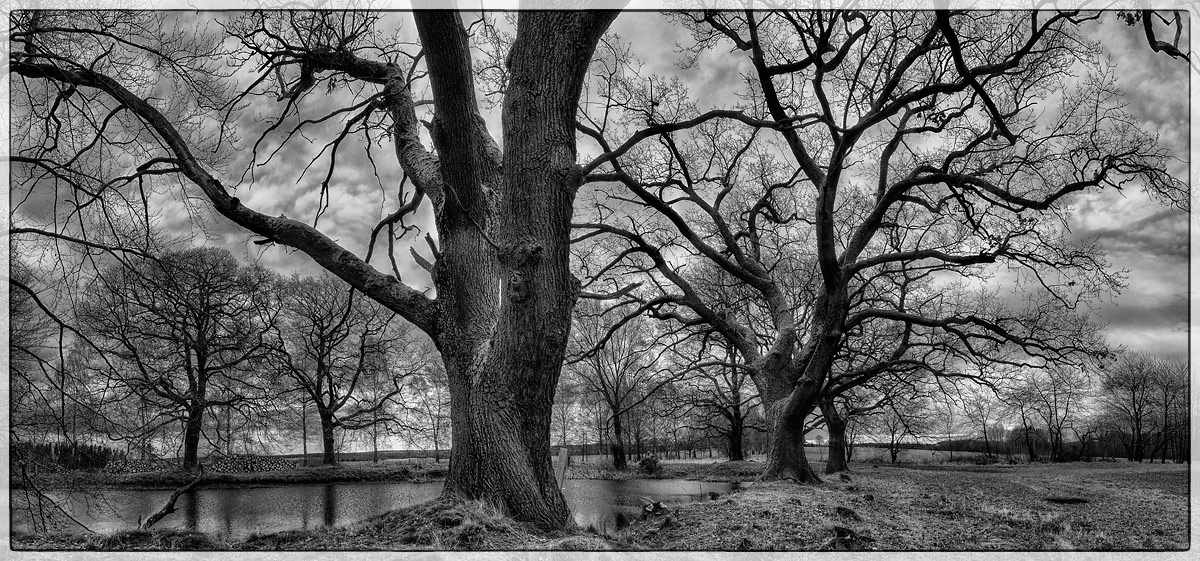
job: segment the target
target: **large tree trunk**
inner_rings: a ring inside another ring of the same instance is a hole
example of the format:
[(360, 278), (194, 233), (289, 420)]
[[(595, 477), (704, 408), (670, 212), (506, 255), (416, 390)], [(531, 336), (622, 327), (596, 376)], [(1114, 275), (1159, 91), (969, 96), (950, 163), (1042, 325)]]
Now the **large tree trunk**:
[(627, 465), (626, 449), (621, 416), (618, 412), (613, 411), (612, 419), (613, 421), (613, 433), (610, 442), (610, 447), (613, 459), (613, 465), (615, 469), (625, 469)]
[(321, 465), (336, 465), (334, 429), (333, 414), (329, 411), (322, 408), (317, 411), (321, 422), (322, 444), (322, 460)]
[(795, 409), (789, 413), (787, 409), (792, 396), (769, 401), (764, 399), (768, 421), (768, 448), (765, 468), (760, 480), (787, 479), (802, 483), (817, 483), (822, 481), (807, 460), (804, 448), (804, 420), (813, 408), (811, 404)]
[(820, 403), (820, 408), (825, 421), (828, 432), (828, 455), (825, 473), (831, 474), (848, 471), (848, 456), (845, 444), (846, 440), (845, 433), (847, 422), (836, 409), (832, 396), (822, 396)]
[(744, 430), (744, 426), (740, 411), (736, 411), (734, 415), (731, 424), (730, 432), (728, 436), (729, 442), (729, 457), (730, 461), (740, 461), (744, 460), (744, 446), (743, 442)]
[[(548, 436), (549, 415), (544, 415), (547, 424), (543, 430), (536, 423), (539, 412), (525, 409), (515, 391), (495, 391), (492, 387), (473, 390), (465, 382), (484, 373), (460, 372), (448, 365), (453, 380), (451, 384), (452, 419), (453, 427), (450, 462), (443, 494), (484, 499), (502, 508), (511, 515), (545, 528), (557, 528), (565, 524), (568, 517), (567, 506), (553, 475)], [(544, 401), (548, 410), (551, 399)]]
[[(815, 320), (811, 336), (812, 346), (799, 361), (794, 361), (785, 353), (775, 349), (764, 358), (761, 369), (755, 379), (766, 411), (769, 426), (767, 464), (760, 479), (792, 479), (802, 483), (820, 483), (821, 479), (808, 463), (804, 448), (804, 421), (817, 407), (821, 391), (832, 367), (841, 339), (840, 327), (845, 318), (847, 297), (844, 284), (834, 285), (826, 279), (827, 291), (819, 296), (815, 306)], [(798, 376), (791, 374), (802, 364), (803, 369)], [(759, 384), (760, 379), (768, 383)]]
[(570, 515), (553, 473), (549, 438), (555, 388), (558, 382), (579, 283), (569, 270), (570, 223), (575, 195), (584, 178), (577, 163), (575, 116), (583, 81), (594, 47), (616, 12), (558, 12), (523, 12), (507, 63), (510, 77), (502, 111), (504, 150), (501, 161), (478, 113), (467, 37), (457, 13), (421, 12), (416, 19), (425, 52), (436, 109), (431, 135), (439, 153), (441, 179), (445, 186), (438, 221), (440, 256), (433, 272), (439, 300), (439, 332), (436, 339), (450, 378), (452, 434), (451, 458), (443, 494), (492, 502), (516, 518), (546, 529), (562, 528)]
[(203, 426), (203, 419), (205, 408), (202, 404), (193, 404), (189, 406), (187, 417), (185, 423), (185, 428), (183, 446), (183, 468), (189, 470), (197, 468), (199, 464), (198, 459), (198, 446)]

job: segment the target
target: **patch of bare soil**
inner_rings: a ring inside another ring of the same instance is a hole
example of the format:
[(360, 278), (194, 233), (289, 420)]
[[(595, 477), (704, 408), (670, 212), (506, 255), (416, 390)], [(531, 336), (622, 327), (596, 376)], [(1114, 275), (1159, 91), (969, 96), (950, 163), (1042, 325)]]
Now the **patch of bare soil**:
[[(937, 469), (856, 465), (850, 483), (835, 480), (820, 486), (800, 486), (783, 482), (758, 483), (720, 500), (682, 507), (667, 516), (636, 522), (615, 539), (621, 549), (716, 550), (1145, 550), (1175, 550), (1189, 547), (1187, 467), (1174, 465), (1134, 465), (1062, 464), (991, 467), (987, 469)], [(1048, 499), (1069, 499), (1059, 503)]]

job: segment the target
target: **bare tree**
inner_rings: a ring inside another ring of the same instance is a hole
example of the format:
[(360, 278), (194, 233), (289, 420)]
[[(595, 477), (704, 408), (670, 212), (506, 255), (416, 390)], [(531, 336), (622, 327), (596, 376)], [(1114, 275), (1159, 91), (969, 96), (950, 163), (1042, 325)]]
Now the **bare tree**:
[(609, 415), (607, 425), (611, 428), (609, 441), (614, 467), (622, 470), (627, 466), (626, 416), (681, 373), (669, 371), (667, 365), (659, 357), (665, 350), (663, 339), (671, 334), (656, 333), (647, 319), (639, 318), (622, 323), (619, 314), (607, 313), (593, 303), (586, 303), (576, 307), (576, 318), (572, 331), (572, 351), (567, 363), (586, 391), (593, 394), (606, 405)]
[(583, 388), (580, 380), (576, 380), (568, 368), (560, 380), (556, 393), (553, 418), (554, 428), (558, 437), (559, 446), (564, 447), (569, 446), (570, 436), (574, 432), (581, 413)]
[(77, 312), (92, 341), (109, 357), (101, 372), (149, 404), (153, 417), (139, 431), (178, 422), (183, 424), (183, 467), (196, 468), (198, 463), (198, 448), (205, 424), (205, 414), (214, 408), (242, 406), (262, 396), (262, 388), (255, 374), (269, 355), (268, 335), (275, 327), (276, 312), (271, 305), (268, 287), (274, 278), (260, 267), (243, 267), (225, 250), (198, 248), (169, 253), (157, 260), (145, 262), (136, 270), (117, 264), (101, 272), (87, 289), (83, 307)]
[[(318, 277), (295, 277), (279, 283), (277, 291), (284, 312), (276, 336), (276, 347), (281, 368), (313, 404), (320, 422), (323, 447), (322, 464), (336, 463), (334, 453), (335, 431), (365, 429), (389, 421), (391, 415), (378, 415), (400, 399), (406, 380), (425, 366), (412, 350), (416, 346), (407, 332), (408, 326), (391, 311), (364, 297), (331, 274)], [(369, 400), (364, 392), (373, 380), (382, 385)]]
[(946, 438), (943, 443), (948, 453), (948, 459), (952, 461), (954, 457), (955, 438), (963, 425), (963, 417), (960, 404), (956, 398), (956, 392), (941, 392), (934, 396), (932, 402), (932, 411), (931, 428), (936, 430), (937, 436)]
[[(801, 435), (853, 333), (869, 322), (891, 323), (895, 330), (955, 341), (958, 352), (1018, 364), (1041, 365), (1104, 352), (1094, 324), (1059, 315), (1122, 285), (1093, 242), (1075, 242), (1063, 227), (1071, 193), (1118, 188), (1138, 178), (1157, 199), (1186, 208), (1184, 184), (1165, 172), (1166, 154), (1122, 113), (1110, 71), (1076, 29), (1100, 16), (1072, 12), (705, 12), (681, 14), (677, 19), (692, 31), (697, 47), (685, 51), (685, 64), (723, 40), (751, 59), (753, 88), (741, 94), (743, 107), (700, 109), (672, 82), (655, 76), (602, 92), (607, 102), (580, 126), (609, 155), (588, 179), (620, 184), (645, 210), (626, 226), (604, 220), (617, 209), (601, 207), (581, 228), (625, 240), (615, 258), (639, 258), (622, 271), (648, 271), (664, 293), (640, 302), (642, 308), (687, 324), (707, 323), (733, 342), (752, 369), (773, 426), (766, 477), (818, 480), (804, 457)], [(994, 263), (1016, 269), (1032, 288), (1025, 305), (1013, 306), (991, 295), (981, 306), (910, 307), (899, 290), (885, 301), (855, 298), (862, 287), (910, 271), (947, 273), (967, 278), (988, 276)], [(715, 312), (661, 247), (711, 261), (754, 291), (771, 321), (763, 332)], [(786, 239), (814, 239), (816, 281), (809, 292), (787, 290), (778, 270), (786, 254), (774, 240), (787, 231)], [(1032, 106), (1048, 103), (1058, 106), (1054, 122), (1043, 122)], [(608, 140), (613, 136), (659, 140), (632, 148)], [(1069, 81), (1065, 68), (1085, 68), (1086, 80)], [(792, 158), (785, 166), (772, 156), (782, 150)], [(901, 347), (888, 360), (910, 360)], [(724, 119), (754, 130), (742, 133)], [(621, 125), (639, 130), (621, 135)], [(756, 148), (761, 141), (780, 149)]]
[(736, 350), (721, 338), (705, 346), (716, 357), (708, 358), (699, 353), (698, 359), (708, 365), (700, 369), (698, 374), (687, 382), (687, 391), (683, 397), (692, 413), (697, 429), (703, 433), (726, 441), (728, 458), (732, 461), (745, 460), (745, 436), (750, 431), (763, 432), (766, 428), (759, 422), (761, 402), (748, 373), (735, 358)]
[[(456, 430), (446, 494), (487, 499), (542, 527), (559, 527), (568, 520), (568, 512), (552, 473), (547, 440), (550, 412), (578, 285), (568, 269), (569, 223), (574, 194), (583, 177), (577, 162), (574, 123), (581, 86), (595, 45), (617, 12), (530, 12), (519, 15), (514, 40), (507, 54), (500, 143), (489, 134), (477, 100), (468, 30), (459, 13), (433, 10), (413, 13), (419, 46), (392, 33), (397, 16), (363, 12), (263, 12), (224, 14), (208, 29), (184, 30), (174, 14), (130, 12), (20, 12), (12, 20), (14, 98), (21, 98), (14, 120), (39, 131), (14, 148), (21, 183), (31, 189), (54, 180), (83, 199), (94, 193), (127, 195), (130, 206), (156, 204), (159, 199), (137, 197), (138, 187), (151, 179), (198, 211), (211, 210), (270, 243), (293, 247), (431, 336), (441, 353), (449, 376)], [(418, 209), (432, 207), (437, 231), (432, 255), (411, 260), (428, 267), (436, 296), (401, 282), (398, 265), (389, 274), (372, 267), (372, 251), (356, 256), (316, 226), (331, 197), (343, 139), (360, 133), (372, 144), (391, 143), (402, 173), (384, 171), (389, 188), (403, 193), (386, 201), (390, 211), (370, 232), (393, 249), (395, 237), (411, 231), (410, 219)], [(252, 101), (275, 105), (261, 136), (271, 141), (244, 147), (256, 154), (251, 170), (282, 152), (308, 149), (308, 133), (324, 124), (330, 159), (318, 187), (322, 203), (310, 222), (255, 210), (244, 188), (236, 192), (237, 174), (205, 160), (208, 149), (227, 149), (237, 141), (235, 123)], [(322, 117), (292, 119), (299, 107), (315, 107)], [(238, 67), (252, 69), (246, 83), (231, 87)], [(418, 102), (412, 93), (427, 84), (433, 103)], [(422, 117), (429, 118), (430, 135), (423, 138)], [(67, 144), (66, 131), (85, 141)], [(87, 143), (94, 137), (109, 157)], [(159, 69), (152, 80), (144, 70)]]
[(1187, 378), (1181, 374), (1186, 370), (1181, 364), (1161, 359), (1144, 352), (1126, 352), (1116, 363), (1101, 370), (1099, 399), (1108, 412), (1107, 417), (1125, 441), (1124, 446), (1129, 459), (1138, 462), (1153, 458), (1158, 449), (1150, 448), (1156, 441), (1161, 445), (1169, 426), (1179, 431), (1180, 423), (1171, 421), (1179, 414), (1182, 381)]
[(1066, 367), (1051, 367), (1044, 370), (1033, 371), (1028, 373), (1024, 380), (1018, 382), (1026, 385), (1029, 396), (1035, 400), (1034, 409), (1046, 430), (1051, 461), (1062, 461), (1065, 436), (1078, 421), (1079, 411), (1091, 388), (1091, 380), (1083, 370)]
[[(1039, 322), (1054, 314), (928, 317), (890, 307), (852, 312), (848, 303), (853, 279), (890, 262), (1005, 263), (1032, 273), (1060, 270), (1076, 290), (1054, 285), (1054, 299), (1075, 303), (1074, 292), (1092, 293), (1107, 286), (1089, 248), (1074, 252), (1052, 226), (1062, 217), (1063, 196), (1080, 190), (1118, 186), (1136, 176), (1167, 199), (1183, 191), (1161, 171), (1162, 154), (1113, 108), (1104, 78), (1087, 83), (1093, 91), (1074, 93), (1063, 87), (1066, 69), (1095, 62), (1086, 45), (1071, 33), (1090, 16), (1074, 13), (704, 12), (678, 16), (696, 35), (694, 54), (729, 41), (749, 58), (755, 81), (742, 107), (698, 114), (667, 81), (589, 101), (584, 122), (577, 123), (579, 99), (596, 46), (616, 14), (611, 12), (522, 12), (510, 47), (486, 52), (487, 100), (478, 100), (469, 29), (489, 29), (434, 10), (413, 13), (418, 43), (391, 24), (408, 16), (365, 12), (222, 13), (213, 27), (196, 32), (178, 27), (178, 15), (134, 12), (16, 12), (11, 23), (14, 123), (30, 133), (13, 146), (18, 195), (56, 192), (54, 219), (9, 230), (114, 252), (132, 236), (123, 231), (112, 239), (86, 222), (104, 212), (75, 213), (81, 201), (92, 209), (119, 210), (142, 226), (166, 198), (180, 199), (198, 221), (212, 211), (261, 239), (297, 249), (429, 335), (443, 356), (453, 397), (453, 454), (445, 494), (489, 499), (539, 527), (566, 524), (568, 513), (551, 471), (547, 434), (578, 285), (568, 266), (569, 229), (577, 190), (587, 181), (615, 181), (683, 235), (679, 238), (753, 289), (770, 323), (765, 342), (698, 305), (649, 297), (644, 305), (717, 327), (756, 373), (773, 429), (768, 477), (816, 478), (803, 457), (802, 432), (844, 339), (859, 324), (873, 318), (954, 332), (971, 343), (981, 339), (1022, 346), (1029, 353), (1054, 356), (1060, 339), (1046, 336)], [(687, 155), (689, 181), (673, 163), (671, 132), (729, 118), (759, 133), (707, 135), (725, 145), (712, 177), (723, 177), (747, 138), (769, 139), (753, 195), (738, 198), (751, 222), (793, 225), (769, 240), (755, 242), (756, 229), (687, 227), (691, 209), (721, 217), (720, 191), (698, 164), (708, 147)], [(320, 220), (340, 194), (347, 167), (371, 170), (379, 178), (383, 218), (360, 235), (367, 241), (360, 256), (333, 239)], [(279, 216), (239, 186), (230, 155), (244, 149), (253, 159), (242, 170), (252, 183), (261, 168), (281, 169), (283, 155), (298, 154), (318, 204), (309, 216)], [(772, 274), (771, 239), (816, 240), (814, 290), (794, 293)], [(1046, 129), (1031, 116), (1032, 101), (1066, 89), (1061, 121)], [(849, 177), (880, 177), (839, 215), (837, 201), (862, 186), (846, 187)], [(498, 102), (502, 109), (500, 141), (491, 136), (479, 104)], [(918, 227), (927, 233), (877, 248), (876, 233)], [(580, 166), (576, 131), (596, 140), (602, 155)], [(431, 209), (436, 229), (413, 247), (415, 216)], [(393, 148), (394, 167), (382, 166), (370, 147)], [(634, 248), (657, 247), (610, 229)], [(239, 143), (237, 123), (258, 122)], [(804, 191), (792, 199), (803, 210), (774, 196)], [(791, 161), (764, 157), (782, 147)], [(678, 285), (658, 264), (660, 282)]]
[(1160, 461), (1164, 463), (1169, 455), (1177, 461), (1188, 456), (1185, 452), (1190, 430), (1190, 410), (1187, 403), (1189, 380), (1189, 369), (1186, 361), (1172, 360), (1164, 360), (1152, 382), (1160, 418), (1158, 422), (1160, 428), (1154, 449), (1150, 454), (1151, 460), (1155, 454), (1161, 454)]
[(879, 415), (872, 417), (872, 427), (888, 438), (887, 447), (891, 464), (897, 463), (899, 454), (911, 440), (926, 435), (932, 427), (931, 402), (928, 397), (909, 388), (910, 391), (896, 391), (888, 394), (885, 405)]
[(433, 446), (435, 462), (440, 462), (442, 453), (445, 449), (445, 444), (450, 441), (453, 430), (451, 412), (451, 399), (446, 372), (438, 365), (431, 365), (418, 378), (413, 385), (413, 406), (411, 413), (413, 420), (409, 423), (415, 429), (414, 434), (421, 437)]
[(997, 436), (994, 428), (1001, 418), (1004, 407), (997, 397), (993, 387), (973, 384), (964, 389), (962, 404), (965, 417), (972, 425), (984, 442), (986, 456), (990, 458), (994, 456), (993, 447), (993, 437)]

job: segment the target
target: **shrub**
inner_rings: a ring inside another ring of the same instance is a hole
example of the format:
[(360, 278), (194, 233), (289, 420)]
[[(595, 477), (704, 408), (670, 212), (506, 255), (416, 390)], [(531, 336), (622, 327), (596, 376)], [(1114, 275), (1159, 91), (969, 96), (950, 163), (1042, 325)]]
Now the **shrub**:
[(56, 442), (36, 443), (21, 442), (12, 444), (11, 452), (14, 458), (24, 460), (30, 463), (45, 466), (56, 466), (67, 469), (78, 470), (98, 470), (112, 462), (126, 459), (126, 452), (105, 446), (85, 443)]

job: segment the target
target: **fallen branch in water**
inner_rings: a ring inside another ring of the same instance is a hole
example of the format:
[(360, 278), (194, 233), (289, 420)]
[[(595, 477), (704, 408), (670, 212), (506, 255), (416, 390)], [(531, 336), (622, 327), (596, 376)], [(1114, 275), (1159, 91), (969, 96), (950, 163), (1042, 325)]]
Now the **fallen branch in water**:
[(158, 511), (146, 519), (138, 528), (142, 530), (147, 530), (156, 523), (166, 516), (176, 511), (175, 505), (178, 498), (183, 494), (189, 491), (199, 484), (203, 477), (204, 473), (202, 464), (199, 467), (199, 473), (195, 479), (185, 486), (174, 491), (169, 498), (166, 504)]

